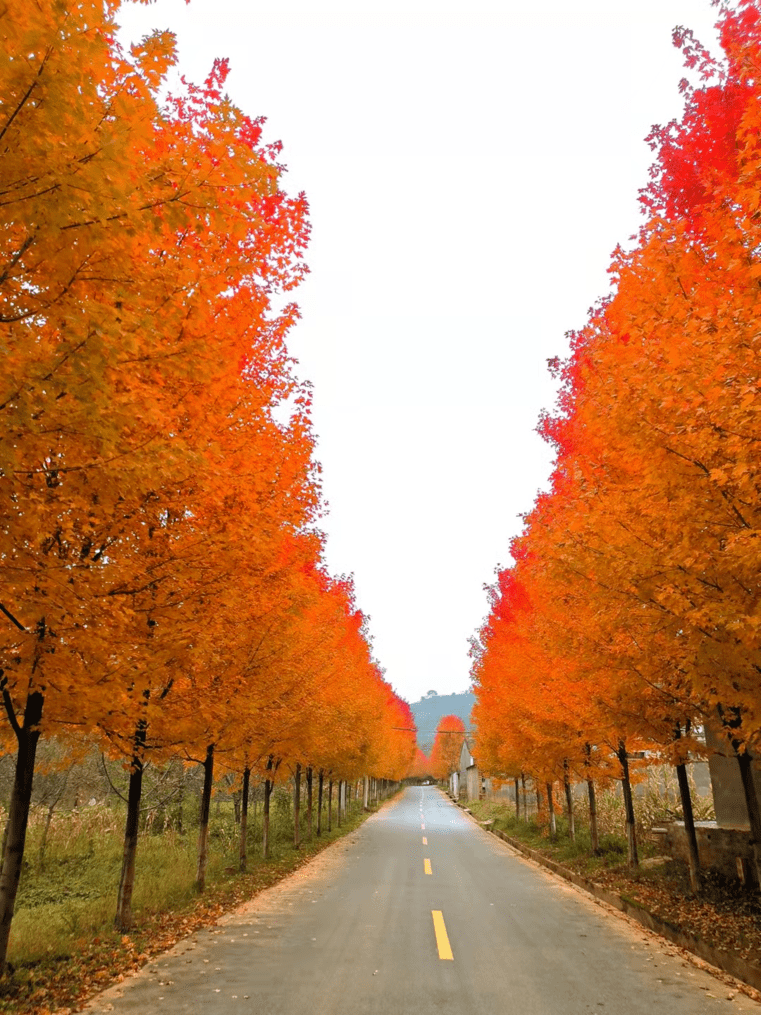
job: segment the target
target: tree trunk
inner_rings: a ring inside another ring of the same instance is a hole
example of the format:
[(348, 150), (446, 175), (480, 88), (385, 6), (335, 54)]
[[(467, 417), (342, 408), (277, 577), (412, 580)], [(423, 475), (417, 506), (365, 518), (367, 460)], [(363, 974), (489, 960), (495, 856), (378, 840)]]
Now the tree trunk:
[(550, 832), (552, 840), (556, 837), (557, 830), (556, 819), (554, 808), (553, 793), (553, 784), (548, 782), (546, 786), (547, 797), (549, 814)]
[(569, 768), (567, 760), (564, 760), (564, 785), (569, 826), (569, 834), (572, 841), (575, 841), (575, 825), (572, 789), (569, 776)]
[(343, 781), (339, 780), (338, 784), (337, 797), (337, 826), (341, 828), (342, 820), (341, 808), (342, 802), (342, 793)]
[(525, 774), (521, 771), (522, 800), (524, 818), (524, 822), (528, 822), (527, 794), (526, 785)]
[[(262, 855), (265, 860), (269, 857), (270, 808), (270, 801), (273, 784), (271, 780), (265, 778), (264, 788), (263, 811)], [(271, 769), (271, 758), (267, 766), (268, 770)]]
[(301, 781), (301, 765), (297, 762), (294, 778), (294, 849), (300, 848), (300, 803)]
[[(675, 765), (681, 801), (688, 847), (688, 866), (691, 889), (697, 895), (700, 891), (700, 865), (696, 832), (690, 791), (687, 773), (686, 765), (684, 763)], [(675, 739), (681, 739), (681, 727), (678, 722), (675, 727)]]
[(13, 787), (9, 807), (6, 844), (0, 876), (0, 971), (4, 973), (11, 925), (22, 867), (32, 790), (37, 746), (40, 734), (37, 727), (42, 717), (44, 698), (41, 692), (35, 691), (28, 694), (22, 724), (15, 726), (18, 748)]
[(700, 891), (700, 883), (699, 874), (700, 866), (697, 841), (691, 797), (687, 774), (686, 765), (678, 763), (676, 770), (688, 847), (688, 866), (691, 890), (697, 895)]
[(537, 809), (537, 824), (541, 818), (542, 803), (540, 789), (538, 784), (535, 780), (535, 789)]
[(761, 886), (761, 813), (753, 775), (751, 755), (745, 750), (736, 754), (738, 761), (750, 826), (750, 836), (753, 847), (755, 872), (757, 882)]
[(622, 770), (622, 782), (626, 819), (626, 831), (628, 850), (628, 861), (630, 866), (639, 866), (636, 836), (636, 829), (631, 786), (629, 774), (628, 755), (624, 741), (619, 741), (617, 754)]
[(594, 854), (599, 853), (599, 840), (597, 819), (596, 796), (594, 781), (589, 777), (587, 780), (589, 807), (591, 847)]
[(239, 867), (241, 872), (246, 872), (247, 864), (247, 829), (248, 807), (250, 780), (250, 769), (248, 766), (244, 768), (242, 789), (240, 800), (241, 807), (240, 820), (240, 834)]
[(519, 783), (519, 779), (515, 777), (514, 781), (515, 791), (515, 797), (516, 819), (520, 822), (520, 806)]
[(143, 757), (147, 728), (145, 721), (141, 720), (138, 724), (134, 736), (134, 748), (130, 771), (127, 811), (123, 845), (123, 859), (114, 924), (117, 930), (125, 933), (132, 925), (132, 911), (131, 906), (133, 894), (139, 829), (139, 821), (143, 771)]
[(366, 812), (369, 808), (369, 780), (368, 776), (364, 776), (363, 783), (363, 808)]
[(201, 804), (199, 827), (197, 872), (195, 886), (198, 892), (204, 892), (208, 855), (208, 841), (210, 806), (213, 776), (214, 744), (210, 744), (207, 748), (206, 757), (203, 763), (204, 773), (204, 779)]
[(328, 827), (327, 829), (329, 833), (332, 831), (332, 804), (333, 786), (333, 782), (332, 777), (329, 781), (328, 792)]
[(741, 711), (737, 708), (724, 709), (720, 704), (717, 709), (725, 731), (730, 734), (732, 747), (737, 758), (750, 827), (750, 838), (754, 856), (755, 877), (757, 884), (761, 887), (761, 808), (756, 790), (752, 766), (752, 760), (743, 743), (735, 734), (742, 721)]
[(316, 835), (321, 836), (322, 824), (323, 792), (324, 778), (324, 773), (322, 769), (320, 769), (318, 775), (318, 801), (317, 816)]
[(183, 821), (183, 810), (185, 790), (185, 769), (184, 765), (181, 765), (180, 780), (180, 784), (178, 792), (178, 806), (177, 829), (179, 834), (184, 834)]
[(310, 841), (313, 837), (313, 770), (311, 766), (306, 770), (307, 792), (307, 816), (308, 834)]

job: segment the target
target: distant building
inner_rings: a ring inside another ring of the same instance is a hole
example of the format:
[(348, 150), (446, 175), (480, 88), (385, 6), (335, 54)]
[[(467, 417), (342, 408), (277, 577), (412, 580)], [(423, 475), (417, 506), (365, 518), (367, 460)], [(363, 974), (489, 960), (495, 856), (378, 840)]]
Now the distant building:
[(451, 795), (457, 800), (479, 800), (483, 795), (484, 781), (472, 753), (471, 742), (467, 736), (463, 738), (460, 753), (458, 770), (449, 774), (449, 787)]

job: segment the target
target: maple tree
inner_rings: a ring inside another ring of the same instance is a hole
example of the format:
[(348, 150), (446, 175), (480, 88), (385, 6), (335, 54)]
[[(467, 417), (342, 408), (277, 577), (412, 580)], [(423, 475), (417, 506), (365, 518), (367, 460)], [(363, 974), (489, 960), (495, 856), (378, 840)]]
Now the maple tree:
[(414, 757), (406, 777), (413, 779), (421, 779), (432, 774), (430, 760), (420, 748), (416, 748)]
[[(0, 603), (6, 625), (0, 649), (3, 700), (18, 759), (0, 887), (0, 965), (4, 959), (22, 860), (37, 741), (51, 732), (97, 742), (130, 769), (130, 784), (116, 925), (130, 926), (142, 773), (147, 757), (196, 759), (205, 767), (204, 808), (208, 812), (215, 757), (244, 772), (265, 775), (269, 792), (278, 771), (314, 763), (343, 780), (361, 770), (394, 779), (409, 765), (415, 736), (396, 734), (400, 707), (371, 658), (367, 633), (349, 588), (322, 572), (320, 538), (311, 529), (322, 505), (309, 421), (309, 391), (294, 376), (284, 339), (298, 312), (293, 304), (274, 311), (272, 297), (294, 287), (305, 272), (302, 256), (308, 233), (306, 200), (280, 190), (279, 146), (261, 142), (261, 121), (246, 116), (224, 95), (227, 62), (217, 60), (203, 85), (184, 84), (179, 94), (159, 100), (166, 73), (176, 60), (172, 33), (154, 33), (125, 55), (115, 37), (118, 0), (66, 9), (48, 0), (29, 8), (14, 0), (0, 14), (2, 25), (0, 312), (4, 357), (1, 408), (0, 475), (8, 510), (0, 527)], [(203, 887), (208, 825), (201, 819), (197, 884)]]
[[(684, 762), (702, 749), (694, 733), (704, 722), (719, 723), (739, 762), (754, 841), (761, 841), (761, 822), (747, 752), (761, 734), (758, 661), (758, 407), (756, 302), (759, 283), (758, 70), (761, 60), (761, 23), (757, 4), (743, 0), (720, 6), (719, 31), (725, 59), (715, 60), (682, 28), (674, 36), (699, 84), (681, 83), (686, 107), (681, 121), (654, 130), (649, 139), (658, 156), (642, 199), (648, 218), (632, 251), (617, 250), (611, 266), (615, 291), (592, 311), (587, 326), (572, 336), (569, 360), (553, 365), (562, 384), (556, 412), (543, 418), (540, 429), (557, 451), (550, 492), (540, 497), (513, 552), (515, 567), (503, 577), (474, 662), (479, 701), (475, 712), (479, 750), (502, 772), (523, 765), (541, 778), (572, 769), (581, 775), (587, 749), (597, 752), (603, 768), (617, 760), (627, 802), (631, 857), (636, 858), (627, 770), (630, 751), (643, 748), (677, 767), (687, 826), (691, 821)], [(697, 849), (692, 841), (692, 875), (696, 887)]]
[(453, 772), (458, 770), (461, 751), (466, 732), (464, 722), (457, 715), (447, 715), (442, 717), (437, 725), (430, 757), (430, 765), (432, 774), (439, 780), (445, 779)]

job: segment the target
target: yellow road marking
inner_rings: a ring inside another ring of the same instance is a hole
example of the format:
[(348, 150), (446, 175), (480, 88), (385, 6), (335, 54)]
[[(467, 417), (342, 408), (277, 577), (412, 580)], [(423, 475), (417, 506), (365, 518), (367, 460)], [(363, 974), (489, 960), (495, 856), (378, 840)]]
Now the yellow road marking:
[(422, 843), (423, 845), (427, 845), (428, 844), (427, 837), (423, 836), (422, 839)]
[(426, 875), (432, 875), (432, 871), (430, 859), (424, 859), (424, 870)]
[(437, 946), (439, 957), (442, 960), (453, 960), (453, 956), (442, 913), (441, 911), (432, 911), (432, 915)]

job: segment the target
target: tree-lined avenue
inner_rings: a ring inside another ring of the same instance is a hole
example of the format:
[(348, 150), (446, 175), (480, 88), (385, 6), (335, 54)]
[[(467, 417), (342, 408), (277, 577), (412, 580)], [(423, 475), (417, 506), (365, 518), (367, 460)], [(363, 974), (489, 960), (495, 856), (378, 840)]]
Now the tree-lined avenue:
[[(346, 839), (329, 848), (312, 865), (222, 920), (217, 928), (196, 935), (119, 987), (111, 989), (93, 1003), (92, 1011), (139, 1012), (282, 1015), (306, 1009), (313, 1015), (360, 1015), (364, 1013), (488, 1015), (498, 1010), (531, 1015), (581, 1015), (590, 1011), (619, 1015), (713, 1015), (720, 1012), (760, 1012), (761, 1007), (739, 993), (730, 1002), (726, 985), (683, 960), (671, 947), (631, 925), (518, 856), (462, 813), (436, 788), (411, 787)], [(417, 824), (422, 812), (428, 825), (428, 844), (423, 857)], [(426, 877), (421, 860), (430, 860), (432, 874)]]

